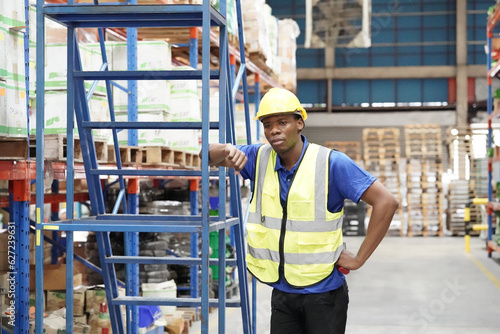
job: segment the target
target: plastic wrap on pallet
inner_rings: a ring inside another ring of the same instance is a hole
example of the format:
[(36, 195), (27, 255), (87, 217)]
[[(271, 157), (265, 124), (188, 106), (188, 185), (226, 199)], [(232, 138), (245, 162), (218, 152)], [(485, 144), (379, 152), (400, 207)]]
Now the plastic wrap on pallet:
[[(183, 122), (192, 121), (197, 122), (201, 121), (201, 97), (198, 88), (198, 80), (172, 80), (170, 83), (170, 93), (169, 106), (171, 114), (171, 121), (176, 122)], [(173, 70), (186, 71), (194, 69), (188, 66), (173, 67)]]
[(245, 43), (249, 53), (260, 52), (267, 58), (269, 53), (269, 45), (265, 23), (266, 19), (263, 14), (264, 12), (265, 0), (243, 0), (241, 2), (243, 22)]
[(21, 27), (25, 25), (25, 10), (24, 1), (2, 1), (0, 4), (0, 24), (10, 27)]
[[(168, 104), (170, 93), (170, 86), (167, 80), (142, 80), (137, 82), (138, 111), (160, 110), (169, 112), (169, 108)], [(171, 48), (169, 44), (163, 41), (140, 41), (137, 45), (137, 70), (167, 70), (171, 68)], [(127, 70), (127, 44), (122, 42), (114, 42), (109, 44), (111, 52), (110, 70)], [(128, 108), (128, 93), (116, 87), (113, 87), (114, 106), (117, 111), (126, 111)], [(126, 88), (128, 85), (127, 81), (117, 81), (118, 84)]]
[[(45, 114), (45, 134), (67, 134), (67, 112), (66, 108), (67, 102), (67, 90), (56, 90), (54, 91), (45, 91), (45, 106), (44, 110)], [(93, 95), (90, 100), (89, 107), (90, 116), (93, 121), (109, 121), (109, 105), (106, 97), (97, 95)], [(37, 108), (35, 99), (31, 99), (30, 122), (30, 134), (36, 134), (36, 118)], [(100, 129), (94, 129), (93, 133), (96, 139), (102, 139), (110, 137), (110, 130)], [(77, 129), (75, 127), (75, 133), (78, 133)]]
[[(158, 129), (152, 130), (137, 130), (138, 136), (138, 146), (158, 146), (171, 145), (171, 143), (163, 136), (162, 131)], [(143, 122), (164, 122), (168, 120), (169, 116), (166, 111), (162, 110), (147, 110), (141, 111), (141, 109), (138, 113), (138, 121)], [(118, 133), (118, 139), (120, 145), (128, 145), (128, 130), (123, 130)], [(125, 110), (125, 112), (116, 112), (116, 121), (128, 121), (128, 114)]]
[(289, 19), (282, 20), (279, 20), (279, 48), (278, 52), (281, 68), (279, 75), (279, 81), (287, 90), (296, 91), (297, 82), (296, 73), (296, 51), (297, 47), (296, 40), (300, 33), (300, 29), (296, 21)]
[(266, 65), (270, 68), (275, 75), (279, 75), (281, 69), (281, 65), (278, 50), (279, 42), (278, 37), (279, 39), (278, 19), (272, 15), (272, 9), (268, 4), (264, 5), (265, 27), (267, 37), (268, 45), (268, 53), (266, 61)]
[[(45, 48), (46, 52), (46, 59), (51, 61), (46, 61), (45, 72), (45, 90), (51, 91), (56, 90), (61, 90), (65, 91), (67, 87), (67, 43), (54, 43), (52, 44), (46, 44)], [(100, 69), (102, 62), (101, 53), (99, 49), (89, 47), (85, 45), (80, 45), (79, 47), (83, 70), (87, 71), (92, 70), (96, 71)], [(106, 90), (104, 81), (100, 81), (95, 89), (94, 94), (106, 95)], [(36, 68), (38, 64), (35, 62), (33, 68), (30, 68), (30, 76), (36, 74)], [(92, 82), (88, 81), (85, 81), (85, 86), (87, 90), (92, 86)]]
[(5, 81), (0, 81), (0, 135), (11, 137), (27, 137), (27, 122), (26, 97), (26, 90), (24, 82), (9, 79)]

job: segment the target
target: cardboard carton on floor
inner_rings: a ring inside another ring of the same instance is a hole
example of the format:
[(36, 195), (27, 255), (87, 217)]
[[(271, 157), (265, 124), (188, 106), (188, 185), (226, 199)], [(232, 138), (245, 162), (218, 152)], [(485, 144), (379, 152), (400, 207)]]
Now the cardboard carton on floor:
[[(58, 314), (51, 314), (43, 319), (43, 334), (55, 334), (66, 333), (66, 319)], [(73, 326), (73, 334), (90, 334), (90, 330), (91, 330), (90, 326), (82, 323), (75, 322)], [(30, 334), (35, 334), (35, 322), (33, 318), (30, 322)]]
[[(47, 312), (55, 311), (65, 307), (66, 305), (66, 291), (53, 291), (49, 290), (47, 293)], [(85, 291), (85, 287), (82, 287), (74, 291), (73, 308), (73, 315), (80, 316), (84, 314)]]
[(167, 324), (165, 328), (168, 333), (171, 334), (180, 334), (184, 332), (184, 327), (185, 325), (184, 320), (182, 316), (177, 314), (173, 314), (175, 315), (170, 315), (164, 316), (164, 318), (167, 322)]

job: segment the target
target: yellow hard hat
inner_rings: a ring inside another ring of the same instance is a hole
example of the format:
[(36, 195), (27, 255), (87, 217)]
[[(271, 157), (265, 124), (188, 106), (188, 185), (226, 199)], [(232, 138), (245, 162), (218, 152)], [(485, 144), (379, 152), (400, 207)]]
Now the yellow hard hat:
[(285, 89), (279, 88), (273, 88), (267, 92), (261, 100), (259, 105), (259, 109), (257, 115), (253, 118), (256, 120), (262, 120), (262, 118), (276, 114), (287, 113), (292, 113), (300, 115), (304, 121), (307, 119), (307, 113), (296, 96), (296, 95), (289, 91)]

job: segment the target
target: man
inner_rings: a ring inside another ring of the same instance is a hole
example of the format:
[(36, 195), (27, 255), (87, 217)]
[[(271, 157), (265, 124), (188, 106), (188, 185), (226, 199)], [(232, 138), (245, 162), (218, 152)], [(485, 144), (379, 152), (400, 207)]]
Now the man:
[[(349, 270), (357, 270), (367, 261), (385, 235), (398, 205), (397, 200), (384, 186), (344, 154), (309, 142), (301, 133), (308, 115), (294, 94), (284, 89), (273, 88), (262, 98), (256, 118), (262, 122), (268, 145), (261, 144), (236, 146), (229, 144), (210, 144), (210, 165), (234, 168), (243, 178), (255, 181), (247, 227), (248, 250), (247, 261), (248, 269), (257, 279), (273, 287), (271, 306), (271, 333), (278, 334), (302, 333), (306, 334), (344, 333), (347, 318), (348, 290), (342, 268)], [(356, 255), (345, 249), (342, 239), (342, 226), (343, 204), (346, 197), (357, 203), (361, 199), (373, 207), (366, 236)]]

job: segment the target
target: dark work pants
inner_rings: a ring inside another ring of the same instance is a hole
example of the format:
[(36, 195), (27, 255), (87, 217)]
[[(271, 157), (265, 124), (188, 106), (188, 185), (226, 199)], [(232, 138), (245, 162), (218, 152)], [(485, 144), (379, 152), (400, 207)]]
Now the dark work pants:
[(349, 300), (347, 283), (344, 281), (344, 285), (335, 290), (323, 293), (315, 294), (296, 294), (283, 292), (276, 289), (272, 290), (271, 308), (272, 312), (271, 319), (271, 334), (340, 334), (345, 332), (348, 304)]

